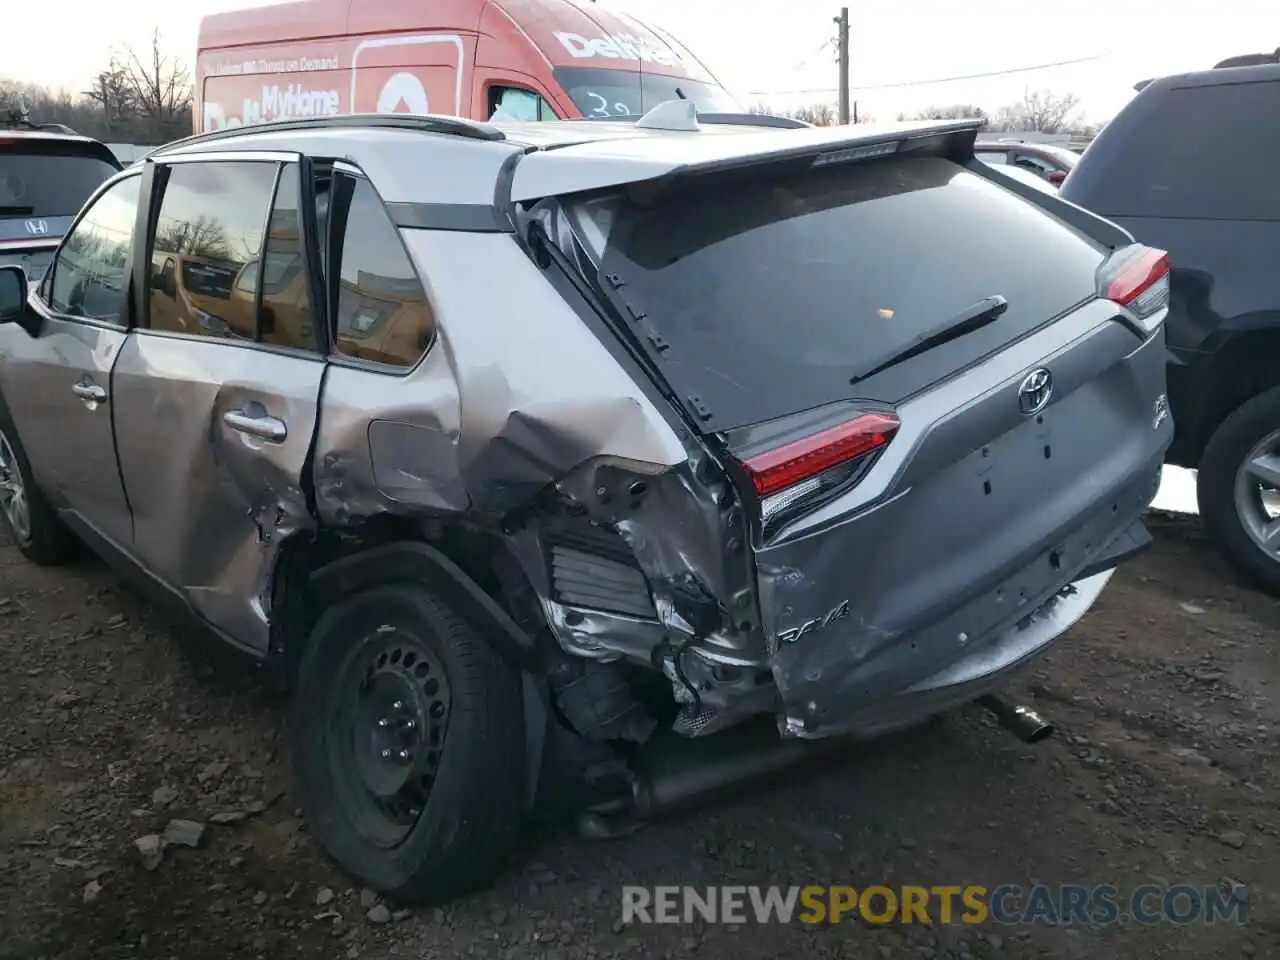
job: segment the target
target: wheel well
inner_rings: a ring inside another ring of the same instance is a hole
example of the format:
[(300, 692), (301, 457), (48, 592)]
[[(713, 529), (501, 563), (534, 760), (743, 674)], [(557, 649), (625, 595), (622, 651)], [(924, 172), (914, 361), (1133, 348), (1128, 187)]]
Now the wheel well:
[(1233, 337), (1212, 359), (1204, 382), (1205, 390), (1189, 432), (1189, 458), (1197, 463), (1210, 439), (1222, 422), (1236, 410), (1255, 396), (1280, 385), (1280, 331), (1266, 330), (1244, 333)]
[(358, 528), (321, 532), (287, 541), (280, 549), (272, 578), (271, 644), (266, 666), (279, 687), (291, 690), (297, 666), (312, 628), (323, 610), (340, 597), (373, 583), (395, 578), (415, 580), (449, 593), (449, 599), (459, 601), (460, 611), (496, 640), (504, 653), (527, 666), (547, 633), (532, 585), (499, 537), (461, 524), (421, 522), (385, 515), (369, 519)]

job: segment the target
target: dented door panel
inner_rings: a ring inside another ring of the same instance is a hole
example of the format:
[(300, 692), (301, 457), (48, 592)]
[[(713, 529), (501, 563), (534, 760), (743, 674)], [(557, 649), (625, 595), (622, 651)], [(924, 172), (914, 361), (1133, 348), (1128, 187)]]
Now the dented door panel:
[(267, 650), (268, 590), (271, 571), (280, 544), (291, 535), (314, 526), (301, 480), (314, 433), (324, 363), (320, 360), (216, 341), (139, 332), (127, 342), (114, 371), (117, 442), (123, 478), (134, 514), (135, 552), (151, 571), (183, 595), (205, 619), (240, 644), (260, 653)]

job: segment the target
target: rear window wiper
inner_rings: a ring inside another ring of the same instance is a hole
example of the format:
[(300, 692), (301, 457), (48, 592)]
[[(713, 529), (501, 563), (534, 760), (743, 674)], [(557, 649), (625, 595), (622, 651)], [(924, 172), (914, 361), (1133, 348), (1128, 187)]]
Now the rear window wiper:
[(1008, 308), (1008, 301), (999, 294), (979, 300), (950, 319), (943, 328), (935, 333), (922, 335), (906, 348), (892, 355), (872, 368), (851, 378), (850, 383), (857, 384), (891, 367), (928, 351), (940, 345), (959, 338), (995, 322)]
[(0, 215), (30, 215), (34, 212), (34, 208), (30, 206), (16, 205), (0, 205)]

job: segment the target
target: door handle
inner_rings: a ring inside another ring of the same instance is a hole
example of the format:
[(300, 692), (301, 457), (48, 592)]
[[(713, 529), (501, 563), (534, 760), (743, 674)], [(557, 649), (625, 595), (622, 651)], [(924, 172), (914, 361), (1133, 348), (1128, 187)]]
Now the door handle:
[(253, 415), (237, 409), (223, 413), (223, 422), (232, 429), (244, 434), (275, 443), (283, 442), (287, 437), (287, 426), (281, 419), (265, 415)]
[(79, 382), (72, 386), (73, 394), (82, 400), (89, 402), (102, 403), (106, 401), (107, 397), (107, 393), (105, 389), (99, 385), (91, 383)]

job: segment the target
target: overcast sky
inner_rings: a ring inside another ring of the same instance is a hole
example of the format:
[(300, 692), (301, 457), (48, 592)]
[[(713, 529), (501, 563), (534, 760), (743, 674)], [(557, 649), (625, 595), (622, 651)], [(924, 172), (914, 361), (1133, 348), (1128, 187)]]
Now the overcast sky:
[[(861, 113), (885, 119), (932, 104), (968, 102), (991, 108), (1016, 99), (1029, 87), (1076, 92), (1089, 119), (1107, 119), (1131, 97), (1134, 82), (1153, 76), (1207, 67), (1227, 56), (1280, 48), (1280, 1), (1264, 0), (976, 0), (960, 4), (947, 0), (850, 0), (852, 80)], [(600, 0), (666, 27), (693, 49), (745, 103), (764, 101), (780, 109), (835, 98), (836, 68), (832, 45), (818, 49), (833, 37), (841, 0)], [(153, 26), (161, 30), (166, 46), (191, 63), (201, 14), (259, 4), (249, 0), (41, 0), (30, 2), (5, 2), (5, 28), (0, 36), (0, 72), (12, 77), (75, 90), (83, 89), (115, 43), (145, 44)], [(984, 78), (932, 84), (927, 81), (1084, 59), (1088, 62)]]

